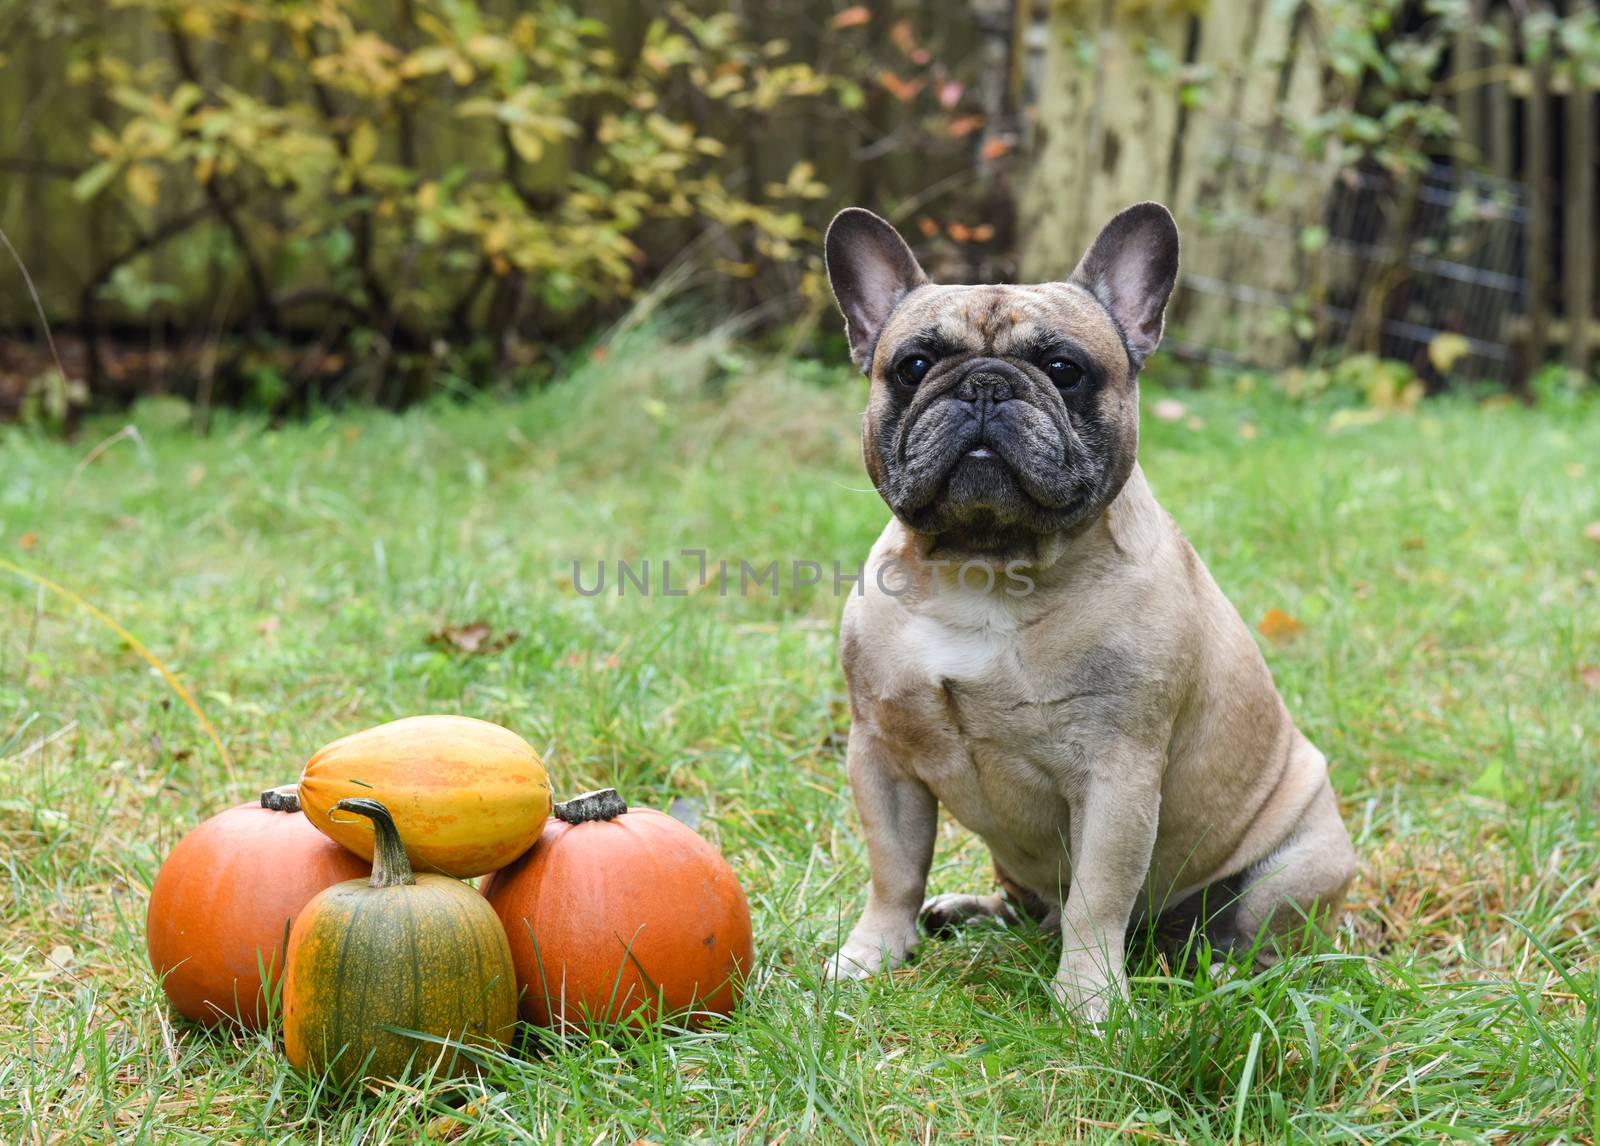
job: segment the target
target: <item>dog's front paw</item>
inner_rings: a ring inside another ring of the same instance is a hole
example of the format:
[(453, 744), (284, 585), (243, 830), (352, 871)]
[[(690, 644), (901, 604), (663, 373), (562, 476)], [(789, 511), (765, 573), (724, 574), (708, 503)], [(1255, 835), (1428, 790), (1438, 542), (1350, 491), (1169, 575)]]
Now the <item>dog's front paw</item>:
[(1074, 1020), (1095, 1029), (1104, 1029), (1114, 1000), (1127, 1000), (1126, 981), (1120, 976), (1107, 975), (1101, 967), (1094, 965), (1069, 967), (1064, 965), (1050, 984), (1051, 995)]
[(908, 937), (879, 934), (861, 935), (853, 933), (826, 966), (827, 979), (840, 981), (864, 979), (899, 966), (909, 957), (916, 945), (916, 937), (914, 933)]

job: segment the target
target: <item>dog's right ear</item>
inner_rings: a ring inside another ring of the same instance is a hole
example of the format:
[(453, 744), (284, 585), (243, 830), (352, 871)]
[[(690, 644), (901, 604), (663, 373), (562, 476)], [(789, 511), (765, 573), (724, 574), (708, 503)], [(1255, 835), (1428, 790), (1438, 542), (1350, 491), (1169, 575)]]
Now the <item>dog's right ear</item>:
[(905, 241), (889, 223), (866, 209), (849, 208), (839, 213), (829, 226), (825, 241), (826, 266), (834, 296), (845, 318), (852, 359), (864, 372), (869, 371), (873, 350), (882, 327), (898, 302), (909, 292), (929, 281)]

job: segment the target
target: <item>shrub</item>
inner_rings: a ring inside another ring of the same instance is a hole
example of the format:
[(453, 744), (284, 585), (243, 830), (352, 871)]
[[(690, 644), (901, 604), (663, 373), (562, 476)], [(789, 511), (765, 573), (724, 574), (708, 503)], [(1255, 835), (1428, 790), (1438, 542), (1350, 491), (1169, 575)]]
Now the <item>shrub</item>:
[[(788, 57), (785, 44), (747, 39), (733, 16), (675, 9), (621, 32), (556, 0), (521, 9), (450, 0), (373, 4), (318, 0), (120, 0), (110, 20), (94, 19), (103, 5), (73, 2), (36, 8), (34, 34), (66, 44), (70, 80), (103, 108), (85, 143), (92, 155), (72, 186), (81, 202), (113, 196), (132, 218), (125, 240), (97, 261), (82, 291), (82, 313), (91, 333), (108, 320), (148, 316), (214, 289), (217, 262), (240, 286), (216, 298), (221, 320), (239, 321), (258, 335), (245, 374), (275, 394), (295, 393), (314, 375), (355, 376), (364, 395), (394, 399), (435, 381), (445, 343), (487, 339), (490, 367), (509, 366), (519, 323), (551, 338), (613, 312), (657, 269), (644, 238), (663, 248), (714, 232), (745, 262), (791, 260), (805, 223), (797, 207), (825, 190), (804, 164), (755, 200), (734, 187), (725, 137), (750, 131), (782, 104), (838, 99), (842, 83)], [(197, 253), (171, 284), (139, 272), (149, 254), (175, 245)], [(314, 352), (273, 353), (270, 347), (310, 341)]]

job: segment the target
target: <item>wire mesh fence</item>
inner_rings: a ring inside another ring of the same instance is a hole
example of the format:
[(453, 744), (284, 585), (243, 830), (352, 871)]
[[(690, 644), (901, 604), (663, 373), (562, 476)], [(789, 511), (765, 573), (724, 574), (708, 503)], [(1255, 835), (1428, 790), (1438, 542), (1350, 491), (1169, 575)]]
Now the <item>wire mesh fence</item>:
[(1511, 383), (1519, 371), (1529, 306), (1527, 189), (1517, 182), (1441, 165), (1401, 176), (1378, 168), (1330, 172), (1296, 155), (1265, 148), (1237, 133), (1222, 140), (1207, 158), (1232, 173), (1231, 186), (1248, 189), (1228, 207), (1198, 203), (1184, 224), (1206, 236), (1182, 275), (1171, 346), (1178, 353), (1214, 362), (1272, 368), (1315, 357), (1320, 351), (1369, 352), (1411, 363), (1424, 378), (1437, 379), (1438, 367), (1428, 351), (1443, 334), (1460, 336), (1450, 375)]

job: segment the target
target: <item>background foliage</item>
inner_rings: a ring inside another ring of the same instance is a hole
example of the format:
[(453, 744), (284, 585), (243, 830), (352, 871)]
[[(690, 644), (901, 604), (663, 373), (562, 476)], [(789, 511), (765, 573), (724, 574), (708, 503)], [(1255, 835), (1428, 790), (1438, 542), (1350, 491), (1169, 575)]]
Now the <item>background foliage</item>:
[[(742, 311), (776, 299), (793, 312), (828, 195), (817, 165), (856, 172), (856, 193), (878, 203), (902, 202), (967, 164), (979, 146), (999, 158), (1012, 145), (985, 140), (964, 79), (962, 37), (928, 43), (888, 6), (817, 12), (758, 7), (742, 20), (712, 4), (538, 3), (174, 0), (53, 1), (0, 7), (0, 93), (24, 114), (0, 128), (11, 187), (0, 208), (56, 322), (86, 335), (81, 373), (97, 393), (162, 384), (278, 409), (321, 392), (397, 402), (539, 362), (582, 341), (668, 270), (719, 306)], [(994, 240), (992, 223), (953, 231), (964, 243)], [(7, 322), (32, 323), (20, 289), (7, 304)], [(219, 349), (212, 344), (219, 330), (248, 336)]]
[[(1399, 357), (1432, 387), (1471, 362), (1461, 335), (1490, 336), (1459, 313), (1408, 313), (1415, 290), (1403, 254), (1473, 263), (1507, 211), (1475, 191), (1455, 195), (1450, 226), (1419, 230), (1417, 181), (1422, 170), (1482, 171), (1491, 165), (1463, 133), (1466, 97), (1544, 66), (1567, 92), (1600, 84), (1600, 11), (1582, 0), (1505, 11), (1488, 0), (1308, 0), (1266, 5), (1003, 0), (755, 2), (730, 8), (703, 0), (539, 0), (0, 0), (0, 218), (62, 339), (62, 370), (42, 345), (33, 301), (10, 254), (0, 252), (0, 416), (68, 426), (92, 400), (112, 405), (154, 388), (196, 400), (202, 424), (217, 401), (294, 414), (329, 398), (403, 404), (430, 394), (543, 378), (654, 285), (757, 329), (833, 337), (815, 246), (828, 216), (845, 203), (868, 203), (900, 223), (937, 279), (1064, 274), (1102, 216), (1133, 198), (1162, 197), (1180, 214), (1188, 269), (1273, 299), (1265, 311), (1181, 291), (1173, 315), (1190, 351), (1237, 346), (1300, 361), (1326, 348)], [(1338, 190), (1365, 180), (1380, 218), (1343, 233), (1327, 219)], [(1293, 172), (1248, 172), (1220, 149), (1241, 131)], [(1381, 334), (1390, 320), (1446, 331), (1447, 345), (1399, 347)]]

